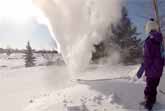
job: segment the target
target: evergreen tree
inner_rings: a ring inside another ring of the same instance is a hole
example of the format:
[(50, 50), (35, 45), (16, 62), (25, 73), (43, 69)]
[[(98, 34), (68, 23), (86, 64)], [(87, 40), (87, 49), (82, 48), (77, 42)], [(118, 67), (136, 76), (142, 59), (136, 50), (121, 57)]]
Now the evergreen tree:
[(25, 55), (25, 66), (27, 67), (31, 67), (35, 65), (35, 62), (34, 64), (35, 60), (35, 57), (33, 55), (32, 49), (30, 45), (30, 44), (29, 40), (27, 43)]
[(137, 30), (135, 26), (134, 27), (130, 20), (128, 16), (128, 12), (125, 6), (124, 8), (123, 6), (122, 11), (122, 16), (119, 22), (115, 27), (115, 25), (111, 25), (111, 28), (113, 35), (111, 38), (111, 42), (119, 47), (118, 48), (118, 49), (121, 55), (121, 62), (125, 64), (134, 63), (138, 62), (136, 61), (137, 59), (142, 57), (142, 44), (140, 39), (136, 39), (139, 34), (138, 35)]
[(121, 18), (118, 23), (119, 24), (115, 24), (117, 25), (110, 24), (105, 35), (107, 37), (105, 37), (106, 39), (99, 44), (95, 46), (96, 51), (93, 53), (92, 58), (93, 61), (96, 61), (103, 57), (110, 56), (113, 54), (113, 51), (118, 51), (120, 54), (121, 59), (120, 62), (126, 64), (135, 63), (139, 62), (136, 60), (141, 60), (142, 56), (142, 47), (143, 47), (142, 43), (140, 39), (136, 39), (139, 34), (138, 35), (136, 27), (131, 23), (131, 21), (128, 16), (128, 12), (126, 8), (127, 7), (123, 7), (121, 11)]

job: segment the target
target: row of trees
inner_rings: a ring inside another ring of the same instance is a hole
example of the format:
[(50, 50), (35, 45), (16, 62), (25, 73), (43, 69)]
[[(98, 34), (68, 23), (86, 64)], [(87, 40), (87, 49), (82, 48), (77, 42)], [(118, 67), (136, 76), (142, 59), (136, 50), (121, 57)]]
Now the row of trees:
[(36, 56), (35, 58), (34, 54), (39, 54), (47, 61), (46, 64), (47, 65), (49, 65), (53, 64), (53, 59), (58, 52), (55, 50), (36, 50), (32, 49), (32, 48), (29, 41), (28, 40), (26, 47), (26, 49), (13, 49), (8, 46), (7, 48), (0, 48), (0, 52), (1, 54), (6, 53), (7, 56), (9, 57), (11, 54), (16, 53), (22, 53), (26, 54), (24, 56), (25, 61), (25, 65), (26, 67), (30, 67), (35, 66)]
[[(25, 53), (27, 49), (15, 49), (8, 47), (6, 48), (0, 48), (0, 54), (7, 53), (5, 54), (9, 56), (13, 53)], [(42, 49), (44, 50), (38, 50), (32, 49), (32, 52), (35, 53), (59, 53), (57, 51), (53, 49), (54, 50), (48, 50)]]
[(106, 39), (99, 44), (97, 45), (95, 45), (96, 50), (93, 54), (92, 60), (95, 61), (99, 60), (100, 58), (110, 56), (113, 54), (114, 50), (119, 52), (120, 56), (120, 60), (119, 62), (126, 64), (133, 64), (139, 62), (136, 60), (140, 60), (142, 57), (142, 43), (140, 39), (137, 39), (137, 36), (140, 34), (138, 33), (136, 28), (132, 23), (129, 17), (128, 16), (128, 12), (125, 6), (124, 8), (123, 6), (121, 15), (122, 14), (121, 18), (118, 23), (119, 24), (110, 24), (108, 28), (107, 27), (106, 35)]

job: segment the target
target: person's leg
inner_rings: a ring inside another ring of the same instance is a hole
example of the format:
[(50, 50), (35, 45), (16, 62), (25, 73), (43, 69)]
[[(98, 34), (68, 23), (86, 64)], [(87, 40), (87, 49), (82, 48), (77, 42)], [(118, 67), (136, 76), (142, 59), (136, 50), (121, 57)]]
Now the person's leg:
[(144, 91), (144, 93), (146, 101), (146, 107), (151, 108), (151, 110), (153, 105), (156, 101), (157, 89), (158, 84), (159, 86), (159, 81), (160, 79), (147, 78), (146, 81), (146, 87)]
[(155, 104), (156, 100), (157, 92), (157, 88), (159, 84), (160, 80), (159, 77), (158, 79), (154, 79), (152, 83), (152, 89), (151, 98), (152, 96), (151, 103), (154, 104)]
[[(153, 92), (154, 88), (153, 86), (154, 86), (154, 80), (152, 78), (146, 78), (146, 87), (144, 91), (145, 99), (146, 100), (145, 106), (147, 109), (152, 109), (152, 106), (153, 106), (153, 101), (155, 100), (153, 98), (155, 98), (154, 94), (155, 95), (155, 92)], [(153, 96), (154, 96), (154, 97)]]

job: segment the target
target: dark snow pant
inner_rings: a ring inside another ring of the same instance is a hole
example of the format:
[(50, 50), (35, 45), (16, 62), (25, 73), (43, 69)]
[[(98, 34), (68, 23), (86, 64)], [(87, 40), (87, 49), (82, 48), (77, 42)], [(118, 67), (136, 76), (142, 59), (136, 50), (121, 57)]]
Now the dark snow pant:
[(152, 106), (156, 101), (157, 90), (157, 86), (159, 85), (160, 78), (154, 79), (156, 78), (146, 78), (146, 87), (144, 91), (145, 98), (146, 102), (146, 105)]

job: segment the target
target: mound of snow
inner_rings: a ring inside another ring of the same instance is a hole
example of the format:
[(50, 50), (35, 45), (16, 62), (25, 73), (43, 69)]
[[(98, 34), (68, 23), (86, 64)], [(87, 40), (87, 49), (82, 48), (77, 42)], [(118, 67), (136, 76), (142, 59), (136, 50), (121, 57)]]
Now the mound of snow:
[[(52, 93), (48, 96), (37, 99), (27, 107), (24, 111), (138, 111), (140, 107), (138, 103), (142, 102), (143, 100), (143, 91), (145, 86), (144, 82), (133, 82), (129, 80), (120, 78), (122, 79), (111, 79), (83, 80), (79, 80), (77, 85), (76, 86), (57, 91)], [(159, 110), (156, 111), (161, 111), (160, 109), (165, 109), (165, 95), (158, 91), (158, 100), (157, 100), (160, 104), (155, 106), (154, 108)]]
[[(37, 100), (34, 100), (34, 103), (31, 103), (26, 109), (25, 107), (25, 111), (107, 111), (111, 110), (112, 111), (116, 111), (116, 109), (120, 110), (120, 109), (123, 109), (122, 106), (116, 104), (112, 101), (115, 101), (114, 95), (112, 94), (108, 96), (106, 96), (101, 93), (97, 91), (91, 90), (90, 87), (89, 87), (85, 85), (77, 85), (77, 86), (70, 88), (65, 89), (57, 92), (52, 93), (50, 96), (41, 98)], [(127, 111), (125, 110), (121, 110), (122, 111)]]

